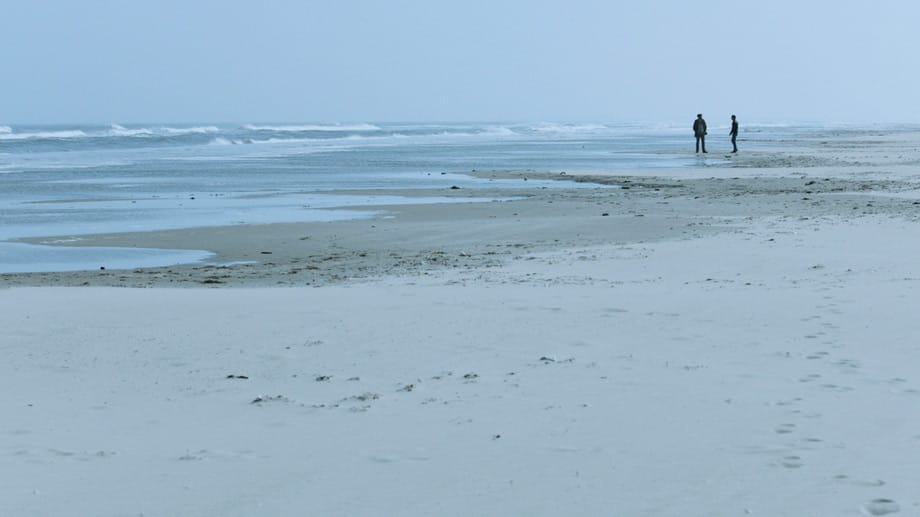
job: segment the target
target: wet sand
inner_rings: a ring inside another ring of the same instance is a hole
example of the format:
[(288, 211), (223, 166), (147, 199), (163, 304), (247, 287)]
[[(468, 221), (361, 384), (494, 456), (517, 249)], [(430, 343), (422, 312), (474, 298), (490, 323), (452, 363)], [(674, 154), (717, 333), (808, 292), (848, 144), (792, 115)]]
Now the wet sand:
[[(688, 178), (626, 176), (619, 174), (589, 174), (578, 176), (560, 173), (510, 172), (478, 173), (482, 176), (548, 178), (560, 179), (560, 188), (469, 191), (401, 191), (402, 196), (511, 197), (515, 200), (372, 207), (366, 210), (378, 212), (375, 218), (349, 221), (232, 226), (135, 233), (26, 239), (22, 242), (50, 244), (66, 240), (68, 246), (96, 246), (207, 250), (217, 255), (206, 263), (142, 269), (112, 270), (103, 264), (91, 271), (0, 275), (0, 286), (116, 286), (123, 287), (210, 286), (317, 286), (388, 275), (418, 275), (443, 269), (495, 267), (528, 253), (588, 245), (615, 244), (698, 237), (734, 227), (740, 221), (769, 216), (817, 217), (830, 216), (850, 217), (871, 214), (910, 216), (917, 211), (912, 199), (865, 196), (880, 192), (911, 191), (913, 183), (887, 179), (856, 179), (815, 176), (804, 172), (790, 176), (737, 176), (734, 169), (717, 169), (717, 177), (700, 177), (715, 170), (687, 171)], [(597, 184), (595, 188), (565, 188), (570, 181)]]

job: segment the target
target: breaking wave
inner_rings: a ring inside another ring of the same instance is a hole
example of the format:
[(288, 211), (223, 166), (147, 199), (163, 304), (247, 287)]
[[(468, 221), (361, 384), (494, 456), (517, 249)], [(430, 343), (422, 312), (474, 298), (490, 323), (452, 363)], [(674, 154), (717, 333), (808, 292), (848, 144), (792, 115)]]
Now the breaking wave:
[(137, 129), (128, 129), (124, 127), (117, 124), (111, 124), (109, 134), (113, 136), (144, 136), (151, 135), (154, 133), (150, 130), (145, 128)]
[(260, 125), (248, 124), (241, 127), (244, 129), (254, 131), (298, 132), (317, 131), (378, 131), (382, 129), (378, 126), (369, 124), (352, 124), (344, 125), (340, 124), (322, 125)]
[(43, 131), (25, 132), (21, 133), (0, 131), (0, 140), (16, 140), (39, 139), (59, 139), (84, 138), (88, 136), (83, 130), (58, 130), (56, 131)]
[(107, 135), (100, 136), (178, 136), (192, 134), (202, 134), (215, 133), (220, 131), (218, 127), (214, 126), (203, 126), (179, 128), (174, 127), (138, 128), (126, 128), (118, 124), (112, 124)]
[(200, 127), (177, 128), (167, 127), (162, 128), (163, 131), (171, 135), (198, 134), (202, 134), (215, 133), (221, 130), (215, 126), (202, 126)]
[(549, 123), (542, 123), (529, 127), (530, 130), (540, 133), (574, 134), (579, 133), (593, 133), (608, 130), (608, 126), (600, 124), (571, 124)]
[(212, 139), (209, 143), (211, 145), (233, 145), (250, 144), (254, 142), (250, 139), (237, 139), (222, 137), (217, 137)]
[(96, 139), (118, 137), (135, 137), (139, 138), (150, 137), (170, 137), (190, 135), (216, 133), (221, 130), (215, 126), (177, 127), (147, 127), (131, 128), (113, 123), (106, 129), (77, 129), (33, 131), (26, 131), (18, 132), (7, 126), (0, 126), (0, 140), (62, 139), (91, 138)]

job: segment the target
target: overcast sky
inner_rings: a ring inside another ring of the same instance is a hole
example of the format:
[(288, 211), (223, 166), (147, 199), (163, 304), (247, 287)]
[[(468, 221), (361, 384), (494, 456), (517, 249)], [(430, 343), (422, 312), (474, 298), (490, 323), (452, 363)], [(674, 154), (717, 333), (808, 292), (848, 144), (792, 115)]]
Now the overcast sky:
[(146, 1), (2, 0), (0, 19), (0, 123), (265, 122), (505, 121), (684, 122), (699, 112), (716, 121), (736, 112), (742, 121), (920, 122), (920, 2), (913, 0), (454, 0), (166, 0)]

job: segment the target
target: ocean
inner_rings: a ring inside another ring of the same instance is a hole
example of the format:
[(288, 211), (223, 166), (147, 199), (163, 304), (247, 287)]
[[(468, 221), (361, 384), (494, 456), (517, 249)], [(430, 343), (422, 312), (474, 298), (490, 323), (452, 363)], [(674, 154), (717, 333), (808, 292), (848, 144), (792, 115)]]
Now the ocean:
[[(154, 266), (208, 260), (207, 251), (70, 248), (30, 245), (9, 241), (29, 237), (60, 237), (62, 242), (97, 233), (129, 232), (239, 224), (330, 220), (371, 216), (361, 206), (401, 203), (399, 196), (329, 195), (329, 191), (373, 189), (380, 190), (446, 188), (454, 185), (467, 189), (521, 186), (516, 180), (487, 180), (463, 174), (475, 170), (543, 170), (575, 172), (631, 168), (665, 168), (700, 167), (700, 158), (691, 152), (694, 144), (689, 123), (679, 127), (675, 125), (440, 123), (416, 124), (170, 124), (39, 126), (0, 126), (0, 273), (91, 269), (104, 258), (111, 268)], [(710, 147), (714, 149), (721, 133), (726, 148), (728, 126), (711, 128)], [(789, 130), (778, 126), (757, 129), (761, 133)], [(544, 181), (546, 188), (561, 187), (561, 182)], [(428, 197), (419, 202), (442, 202), (442, 198)], [(716, 156), (706, 159), (710, 165), (721, 159)]]

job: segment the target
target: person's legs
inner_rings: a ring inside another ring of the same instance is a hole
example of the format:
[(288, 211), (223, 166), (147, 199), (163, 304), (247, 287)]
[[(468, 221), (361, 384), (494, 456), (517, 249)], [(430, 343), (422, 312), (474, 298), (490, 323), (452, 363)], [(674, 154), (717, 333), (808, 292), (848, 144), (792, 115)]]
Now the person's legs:
[(732, 135), (731, 142), (733, 146), (733, 151), (731, 152), (735, 153), (737, 152), (736, 137), (736, 135)]
[(707, 153), (706, 149), (705, 148), (705, 136), (701, 136), (703, 137), (700, 137), (700, 142), (702, 147), (702, 151), (703, 153)]
[(696, 138), (696, 153), (699, 153), (700, 149), (700, 138), (698, 135)]

